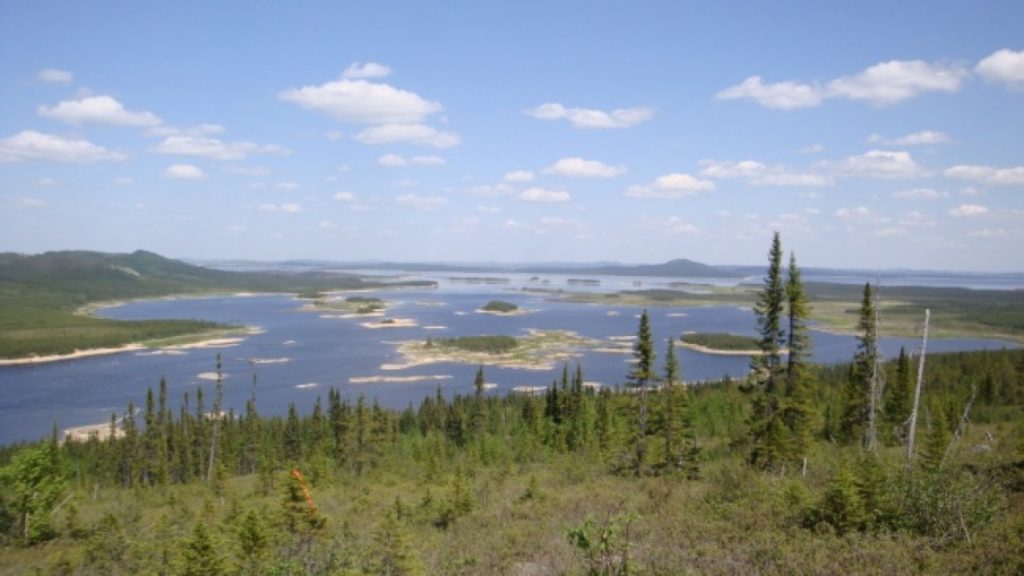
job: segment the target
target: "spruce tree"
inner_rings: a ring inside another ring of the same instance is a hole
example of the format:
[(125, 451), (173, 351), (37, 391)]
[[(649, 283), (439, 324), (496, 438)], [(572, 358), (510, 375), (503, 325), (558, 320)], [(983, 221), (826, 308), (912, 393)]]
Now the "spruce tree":
[(474, 439), (478, 442), (482, 442), (488, 426), (488, 420), (487, 407), (485, 395), (485, 379), (482, 365), (479, 366), (474, 380), (474, 392), (473, 405), (471, 417), (471, 429)]
[(654, 369), (655, 355), (648, 314), (644, 308), (640, 320), (636, 340), (633, 351), (633, 366), (627, 378), (629, 385), (638, 389), (638, 402), (637, 425), (635, 436), (634, 452), (635, 456), (633, 464), (635, 471), (638, 476), (645, 474), (647, 465), (646, 461), (648, 424), (647, 388), (658, 379)]
[(906, 352), (905, 348), (901, 347), (897, 362), (896, 375), (895, 381), (887, 387), (887, 392), (885, 400), (884, 417), (889, 429), (891, 438), (895, 441), (902, 441), (901, 428), (909, 416), (911, 399), (913, 392), (913, 374), (910, 359)]
[(198, 522), (194, 525), (191, 537), (185, 544), (183, 552), (183, 562), (180, 573), (184, 576), (219, 576), (226, 573), (222, 559), (213, 540), (202, 522)]
[(754, 395), (751, 434), (753, 444), (749, 462), (764, 469), (773, 468), (780, 464), (786, 453), (787, 431), (783, 417), (782, 392), (779, 388), (779, 381), (783, 376), (780, 346), (784, 341), (785, 333), (783, 326), (786, 295), (782, 277), (782, 252), (779, 234), (775, 232), (769, 252), (769, 266), (754, 308), (758, 332), (760, 354), (753, 359)]
[(876, 360), (876, 340), (874, 302), (871, 284), (867, 283), (864, 288), (858, 324), (859, 333), (857, 350), (850, 371), (846, 389), (842, 428), (843, 438), (849, 442), (859, 440), (867, 446), (871, 412), (872, 378)]
[(789, 432), (788, 448), (793, 457), (799, 459), (804, 458), (811, 440), (814, 415), (813, 401), (812, 397), (813, 377), (806, 364), (806, 360), (810, 352), (810, 339), (807, 334), (806, 320), (810, 313), (810, 309), (795, 256), (791, 253), (785, 290), (787, 303), (787, 323), (786, 338), (788, 353), (786, 368), (786, 378), (784, 419)]

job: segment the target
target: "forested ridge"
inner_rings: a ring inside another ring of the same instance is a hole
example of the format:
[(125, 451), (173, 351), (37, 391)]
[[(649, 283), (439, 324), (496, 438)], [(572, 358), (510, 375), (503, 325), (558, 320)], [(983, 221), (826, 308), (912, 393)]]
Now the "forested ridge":
[[(256, 394), (239, 412), (222, 407), (220, 383), (188, 392), (172, 413), (165, 382), (155, 383), (141, 407), (129, 406), (112, 423), (113, 439), (61, 443), (58, 439), (0, 449), (0, 572), (15, 574), (567, 574), (1020, 573), (1024, 568), (1024, 350), (926, 355), (920, 394), (915, 391), (919, 358), (907, 351), (891, 362), (877, 358), (874, 291), (864, 286), (858, 351), (848, 364), (821, 367), (807, 363), (806, 317), (809, 305), (794, 257), (785, 268), (777, 237), (756, 306), (759, 355), (746, 379), (683, 384), (686, 368), (675, 356), (674, 335), (652, 333), (645, 313), (641, 314), (631, 364), (620, 387), (596, 389), (585, 385), (584, 366), (567, 366), (543, 394), (488, 395), (481, 366), (471, 394), (446, 397), (440, 388), (402, 411), (390, 410), (363, 396), (351, 400), (332, 388), (309, 413), (267, 418), (256, 411)], [(907, 456), (915, 411), (917, 442)]]

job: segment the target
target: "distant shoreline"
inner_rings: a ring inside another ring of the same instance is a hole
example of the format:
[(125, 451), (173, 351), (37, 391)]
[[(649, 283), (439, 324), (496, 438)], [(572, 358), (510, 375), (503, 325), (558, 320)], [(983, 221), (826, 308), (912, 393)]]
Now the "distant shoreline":
[(0, 366), (6, 366), (27, 365), (57, 362), (102, 355), (108, 355), (143, 350), (147, 347), (141, 344), (135, 343), (118, 347), (98, 348), (79, 350), (66, 354), (38, 355), (21, 358), (0, 359)]

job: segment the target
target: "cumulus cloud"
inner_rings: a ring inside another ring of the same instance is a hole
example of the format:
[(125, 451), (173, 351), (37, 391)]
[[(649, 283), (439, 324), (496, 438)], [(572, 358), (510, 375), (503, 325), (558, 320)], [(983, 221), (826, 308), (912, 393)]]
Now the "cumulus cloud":
[(955, 217), (962, 218), (967, 218), (980, 216), (989, 212), (988, 208), (984, 206), (975, 204), (963, 204), (949, 210), (949, 214)]
[(0, 162), (43, 161), (86, 163), (105, 161), (120, 161), (125, 159), (125, 155), (105, 148), (82, 139), (71, 137), (66, 137), (32, 131), (24, 131), (6, 138), (0, 138)]
[(157, 154), (204, 157), (217, 160), (236, 160), (243, 159), (251, 155), (271, 155), (284, 156), (291, 153), (288, 149), (275, 145), (261, 145), (246, 141), (226, 142), (216, 138), (198, 134), (182, 134), (168, 136), (150, 150)]
[(68, 71), (57, 69), (43, 69), (38, 73), (37, 77), (40, 81), (50, 83), (70, 83), (73, 79), (73, 74)]
[(751, 76), (739, 84), (720, 91), (715, 97), (720, 100), (741, 99), (752, 100), (765, 107), (786, 110), (818, 106), (827, 98), (842, 98), (858, 101), (865, 101), (877, 106), (889, 105), (913, 98), (927, 92), (956, 92), (970, 74), (965, 68), (953, 65), (933, 64), (918, 60), (903, 61), (892, 60), (874, 65), (857, 74), (836, 78), (821, 86), (815, 83), (788, 81), (765, 84), (760, 76)]
[(343, 78), (348, 79), (371, 78), (385, 77), (392, 74), (392, 69), (388, 66), (373, 62), (362, 63), (356, 62), (346, 68), (342, 75)]
[(771, 84), (764, 84), (760, 76), (751, 76), (739, 84), (725, 89), (717, 93), (715, 98), (720, 100), (749, 99), (754, 101), (765, 107), (786, 110), (820, 105), (823, 98), (821, 91), (817, 86), (793, 82), (782, 82)]
[(433, 209), (441, 206), (447, 204), (448, 200), (445, 198), (437, 196), (423, 196), (415, 194), (406, 194), (396, 197), (395, 201), (399, 204), (419, 209)]
[(923, 93), (937, 91), (950, 93), (957, 91), (968, 76), (968, 71), (962, 67), (928, 63), (918, 60), (907, 61), (894, 60), (874, 65), (855, 75), (838, 78), (829, 82), (826, 89), (829, 97), (841, 97), (853, 100), (863, 100), (879, 106), (889, 105), (913, 98)]
[(728, 161), (705, 160), (701, 162), (702, 168), (701, 175), (708, 178), (723, 179), (742, 179), (753, 185), (762, 186), (827, 186), (832, 184), (831, 179), (820, 174), (795, 172), (783, 166), (770, 166), (760, 162), (749, 160), (737, 162)]
[(691, 175), (683, 173), (672, 173), (660, 176), (650, 183), (645, 185), (636, 185), (629, 187), (625, 194), (630, 197), (641, 198), (674, 199), (694, 195), (700, 192), (713, 190), (715, 186), (712, 181), (699, 179)]
[(932, 188), (915, 188), (911, 189), (896, 191), (892, 193), (892, 197), (903, 199), (909, 199), (928, 200), (948, 197), (949, 193), (945, 191), (936, 190)]
[(1024, 51), (1014, 51), (1007, 49), (1001, 49), (981, 60), (975, 67), (975, 72), (986, 81), (1005, 84), (1010, 87), (1016, 89), (1024, 89)]
[(459, 145), (461, 141), (460, 136), (454, 133), (441, 131), (431, 126), (423, 124), (385, 124), (365, 129), (353, 137), (357, 140), (367, 144), (386, 144), (402, 142), (432, 146), (438, 148), (449, 148)]
[(870, 150), (864, 154), (849, 157), (832, 165), (836, 171), (845, 176), (886, 179), (904, 179), (917, 177), (923, 175), (923, 171), (907, 151), (894, 151)]
[(265, 203), (257, 206), (258, 210), (263, 212), (274, 213), (280, 212), (281, 213), (299, 213), (303, 211), (303, 207), (301, 205), (293, 203), (277, 204)]
[(560, 159), (553, 165), (544, 170), (545, 173), (563, 176), (572, 177), (609, 178), (621, 175), (626, 172), (626, 168), (621, 166), (617, 167), (611, 166), (598, 161), (590, 160), (586, 160), (582, 158), (573, 157)]
[(799, 153), (807, 155), (818, 154), (823, 152), (826, 150), (825, 146), (819, 143), (816, 143), (800, 149)]
[(42, 200), (36, 198), (30, 197), (19, 197), (14, 200), (18, 206), (22, 208), (37, 209), (46, 207), (46, 202)]
[(947, 143), (952, 141), (951, 137), (945, 132), (926, 130), (891, 139), (885, 138), (877, 134), (872, 134), (867, 140), (868, 143), (879, 144), (890, 146), (908, 146), (927, 145)]
[(356, 200), (356, 196), (350, 192), (344, 191), (333, 194), (333, 199), (340, 202), (353, 202)]
[(155, 126), (161, 123), (160, 118), (148, 111), (136, 112), (126, 110), (122, 104), (114, 98), (109, 96), (88, 96), (80, 99), (63, 101), (52, 107), (38, 106), (38, 113), (44, 117), (75, 125), (86, 123), (98, 123), (129, 126)]
[(558, 103), (545, 103), (535, 108), (525, 110), (524, 113), (532, 117), (543, 120), (567, 120), (574, 128), (604, 129), (627, 128), (647, 121), (653, 118), (654, 113), (653, 109), (646, 107), (623, 108), (606, 111), (596, 109), (578, 108), (570, 108)]
[(382, 166), (393, 167), (418, 166), (438, 166), (446, 164), (445, 160), (438, 156), (416, 156), (409, 158), (400, 155), (392, 154), (388, 154), (378, 158), (377, 163)]
[(185, 164), (176, 164), (168, 167), (164, 172), (164, 176), (168, 178), (180, 180), (200, 180), (206, 178), (206, 174), (199, 168), (193, 165)]
[(308, 86), (283, 91), (278, 96), (280, 100), (293, 103), (303, 108), (324, 113), (343, 122), (371, 124), (414, 124), (443, 109), (439, 103), (427, 100), (415, 93), (381, 83), (372, 83), (364, 80), (343, 79), (316, 86)]
[(531, 182), (534, 180), (534, 176), (533, 172), (523, 170), (506, 173), (503, 177), (504, 182)]
[(568, 202), (571, 198), (569, 192), (562, 190), (554, 190), (537, 187), (532, 187), (520, 193), (517, 197), (520, 201), (543, 203), (557, 203)]
[(1001, 186), (1017, 186), (1024, 185), (1024, 166), (1008, 168), (997, 168), (979, 165), (957, 165), (945, 170), (944, 175), (949, 178), (975, 181), (986, 184)]

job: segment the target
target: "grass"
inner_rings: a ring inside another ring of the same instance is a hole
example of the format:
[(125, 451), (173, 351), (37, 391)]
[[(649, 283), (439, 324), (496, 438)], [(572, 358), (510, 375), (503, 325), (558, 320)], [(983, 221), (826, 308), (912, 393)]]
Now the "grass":
[(686, 333), (681, 336), (681, 340), (685, 343), (716, 350), (737, 351), (741, 351), (758, 350), (759, 342), (756, 338), (725, 333)]

